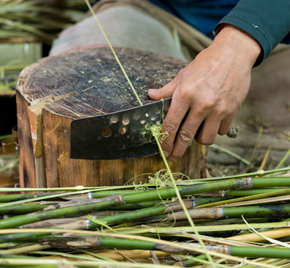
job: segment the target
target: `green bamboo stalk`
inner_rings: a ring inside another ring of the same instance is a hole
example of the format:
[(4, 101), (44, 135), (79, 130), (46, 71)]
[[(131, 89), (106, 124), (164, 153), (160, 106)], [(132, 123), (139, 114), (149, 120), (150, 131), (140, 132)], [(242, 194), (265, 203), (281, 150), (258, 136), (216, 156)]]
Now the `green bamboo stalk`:
[[(223, 190), (244, 189), (268, 187), (285, 187), (283, 186), (290, 187), (290, 177), (281, 177), (274, 180), (271, 178), (251, 178), (253, 179), (245, 178), (231, 179), (220, 181), (215, 181), (199, 184), (190, 185), (186, 186), (179, 186), (178, 189), (181, 196), (200, 194), (202, 193), (219, 191)], [(123, 196), (124, 203), (144, 202), (144, 201), (164, 199), (175, 197), (176, 193), (174, 188), (168, 188), (166, 189), (154, 190), (138, 194), (133, 195), (127, 195)]]
[[(234, 256), (252, 258), (265, 258), (286, 259), (290, 259), (290, 250), (288, 249), (283, 248), (265, 247), (247, 247), (229, 246), (229, 254)], [(199, 263), (198, 259), (204, 260), (207, 257), (203, 254), (195, 258), (182, 261), (184, 267), (191, 267)]]
[(112, 195), (119, 194), (124, 195), (137, 194), (147, 192), (155, 189), (147, 190), (136, 190), (132, 189), (130, 190), (119, 190), (113, 191), (115, 190), (107, 191), (103, 191), (95, 192), (92, 194), (94, 198), (101, 198), (106, 197)]
[(0, 207), (0, 215), (14, 215), (25, 214), (33, 212), (42, 210), (47, 207), (49, 206), (47, 205), (43, 205), (35, 203), (30, 203), (32, 204), (21, 204), (16, 206)]
[(256, 195), (267, 193), (273, 193), (273, 192), (286, 190), (288, 188), (276, 188), (268, 189), (270, 188), (266, 188), (264, 189), (254, 189), (242, 190), (238, 190), (226, 191), (224, 194), (225, 197), (233, 198), (234, 197), (240, 197)]
[[(95, 236), (104, 237), (111, 237), (124, 239), (128, 239), (133, 241), (138, 240), (153, 242), (155, 244), (161, 245), (160, 251), (163, 246), (171, 248), (176, 248), (180, 251), (191, 252), (193, 251), (199, 253), (204, 253), (204, 250), (200, 248), (200, 244), (191, 244), (175, 243), (167, 241), (137, 236), (135, 235), (111, 234), (107, 234), (102, 232), (90, 231), (69, 230), (49, 229), (33, 230), (38, 233), (41, 232), (43, 233), (51, 231), (55, 233), (67, 233), (79, 235), (84, 235), (86, 239), (90, 235), (92, 240), (88, 240), (92, 244), (98, 243), (98, 238)], [(216, 257), (228, 259), (247, 264), (260, 264), (260, 262), (257, 262), (228, 255), (215, 251), (209, 250), (209, 252), (212, 256), (216, 256)], [(9, 229), (11, 230), (0, 230), (0, 233), (16, 233), (26, 231), (24, 230)], [(276, 268), (278, 267), (261, 263), (261, 267)], [(71, 266), (72, 265), (80, 266), (80, 262), (70, 262)], [(53, 262), (49, 261), (45, 264), (58, 264), (58, 262)], [(121, 267), (124, 267), (124, 263), (118, 262), (113, 265), (116, 266), (115, 264), (120, 264)], [(32, 264), (31, 262), (22, 261), (21, 265), (22, 264)], [(12, 264), (12, 262), (6, 259), (6, 263)], [(98, 264), (100, 265), (105, 263), (101, 261)], [(33, 261), (33, 264), (39, 264), (37, 262)], [(142, 267), (147, 267), (145, 263)], [(17, 262), (13, 262), (13, 264), (17, 264)], [(110, 265), (112, 263), (106, 263), (106, 264)], [(81, 266), (85, 265), (83, 262)], [(219, 250), (218, 246), (216, 250)], [(0, 258), (0, 264), (2, 263)], [(86, 262), (86, 266), (87, 264), (90, 262)], [(136, 263), (132, 264), (136, 266)], [(224, 248), (222, 250), (224, 253)], [(154, 267), (159, 267), (158, 265)]]
[(22, 225), (36, 222), (41, 221), (47, 219), (66, 217), (77, 214), (77, 215), (82, 214), (88, 213), (100, 210), (118, 203), (120, 201), (113, 196), (110, 200), (107, 199), (106, 201), (102, 202), (83, 205), (72, 207), (67, 207), (63, 208), (37, 212), (32, 213), (24, 215), (17, 216), (6, 219), (0, 220), (0, 229), (12, 228), (17, 227)]
[[(250, 206), (228, 207), (223, 207), (201, 208), (197, 208), (188, 210), (190, 215), (194, 219), (204, 219), (208, 218), (213, 219), (217, 219), (227, 217), (241, 217), (242, 215), (245, 217), (251, 217), (260, 216), (258, 217), (270, 216), (289, 217), (290, 209), (290, 204), (266, 204), (258, 206)], [(169, 220), (173, 220), (175, 219), (180, 220), (184, 220), (188, 217), (181, 211), (180, 212), (176, 212), (168, 215), (165, 219)]]
[[(161, 241), (160, 243), (156, 243), (148, 241), (115, 238), (109, 237), (87, 237), (75, 238), (79, 240), (71, 241), (65, 241), (65, 237), (62, 237), (63, 245), (60, 246), (86, 247), (112, 249), (116, 248), (119, 249), (131, 249), (154, 250), (159, 250), (171, 253), (195, 253), (194, 248), (201, 248), (200, 244), (194, 243), (186, 244), (192, 247), (192, 252), (189, 250), (185, 250), (177, 246), (175, 247), (163, 246)], [(207, 249), (212, 250), (219, 252), (227, 252), (227, 254), (240, 257), (259, 258), (261, 257), (274, 258), (290, 259), (290, 249), (285, 248), (265, 247), (249, 247), (217, 245), (215, 246), (211, 245), (206, 247)], [(86, 245), (81, 244), (85, 241)], [(59, 240), (57, 243), (61, 243)]]
[[(251, 200), (250, 201), (259, 199), (262, 204), (262, 200), (265, 203), (270, 202), (268, 198), (266, 200), (265, 198), (267, 197), (285, 195), (289, 193), (290, 193), (290, 189), (283, 189), (285, 190), (271, 192), (248, 196), (231, 199), (221, 200), (215, 202), (202, 204), (202, 205), (197, 206), (197, 208), (201, 208), (214, 206), (218, 206), (232, 204), (234, 207), (235, 203)], [(271, 202), (275, 202), (277, 201), (273, 201)]]
[(56, 194), (56, 193), (37, 197), (25, 199), (11, 202), (1, 203), (0, 202), (0, 207), (4, 207), (21, 204), (27, 202), (33, 202), (37, 201), (50, 199), (62, 197), (66, 196), (70, 196), (82, 194), (87, 194), (94, 190), (83, 190), (83, 191), (76, 192), (78, 191), (73, 192), (69, 192), (61, 193)]
[(263, 257), (268, 258), (273, 258), (290, 259), (290, 249), (282, 248), (266, 247), (241, 247), (231, 246), (230, 249), (231, 255), (242, 257), (255, 258), (259, 258)]
[[(282, 186), (290, 186), (290, 178), (277, 178), (275, 181), (267, 178), (255, 178), (251, 179), (243, 178), (240, 179), (233, 179), (215, 182), (179, 187), (178, 189), (181, 196), (222, 190), (233, 189), (252, 188), (271, 187), (279, 185)], [(115, 203), (112, 200), (111, 202), (107, 202), (73, 207), (57, 209), (50, 211), (36, 212), (31, 214), (13, 217), (5, 220), (0, 220), (0, 228), (11, 228), (46, 219), (59, 218), (65, 216), (63, 215), (69, 216), (75, 213), (75, 214), (88, 211), (92, 211), (93, 206), (95, 211), (111, 206)], [(155, 200), (171, 198), (176, 196), (176, 192), (174, 188), (167, 188), (138, 194), (126, 195), (122, 196), (122, 204), (129, 204)], [(160, 206), (164, 209), (165, 209), (165, 206)], [(133, 215), (137, 212), (134, 210)], [(146, 215), (143, 216), (149, 216), (154, 214)]]
[[(114, 206), (110, 208), (108, 208), (116, 211), (121, 210), (121, 211), (128, 210), (134, 210), (148, 207), (152, 207), (162, 203), (167, 203), (170, 201), (163, 201), (158, 200), (154, 201), (149, 201), (137, 203), (129, 204), (118, 206)], [(217, 202), (223, 200), (228, 200), (227, 198), (219, 197), (197, 197), (192, 199), (191, 198), (192, 205), (193, 207), (211, 203), (213, 202)], [(187, 201), (191, 199), (189, 199), (184, 200)]]

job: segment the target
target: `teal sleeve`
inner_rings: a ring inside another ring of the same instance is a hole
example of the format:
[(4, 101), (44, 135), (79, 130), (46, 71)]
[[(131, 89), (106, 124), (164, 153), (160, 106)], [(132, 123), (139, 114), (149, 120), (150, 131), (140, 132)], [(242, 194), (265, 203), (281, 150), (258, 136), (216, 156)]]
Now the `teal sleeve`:
[(255, 65), (259, 65), (269, 54), (275, 47), (279, 43), (284, 39), (289, 42), (290, 22), (290, 0), (240, 0), (233, 10), (223, 18), (216, 27), (214, 32), (217, 34), (222, 24), (229, 24), (237, 27), (248, 33), (258, 41), (262, 49), (262, 55), (256, 63)]

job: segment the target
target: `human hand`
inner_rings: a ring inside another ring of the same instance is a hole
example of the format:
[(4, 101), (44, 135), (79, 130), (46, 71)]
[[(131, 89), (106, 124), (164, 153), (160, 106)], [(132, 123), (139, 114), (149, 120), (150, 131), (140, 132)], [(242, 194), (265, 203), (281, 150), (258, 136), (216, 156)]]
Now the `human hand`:
[[(173, 80), (162, 88), (157, 90), (153, 89), (149, 89), (149, 97), (153, 99), (158, 100), (172, 96), (172, 102), (162, 127), (162, 132), (168, 132), (169, 136), (162, 142), (162, 148), (166, 157), (173, 161), (182, 156), (194, 138), (201, 144), (208, 145), (213, 143), (217, 134), (223, 135), (227, 133), (235, 114), (241, 106), (249, 90), (251, 75), (251, 69), (261, 51), (259, 43), (249, 35), (241, 30), (231, 25), (227, 25), (220, 32), (209, 47), (202, 51), (197, 56), (188, 66), (181, 70)], [(196, 138), (196, 133), (201, 126), (201, 128)], [(185, 117), (185, 121), (181, 124)]]

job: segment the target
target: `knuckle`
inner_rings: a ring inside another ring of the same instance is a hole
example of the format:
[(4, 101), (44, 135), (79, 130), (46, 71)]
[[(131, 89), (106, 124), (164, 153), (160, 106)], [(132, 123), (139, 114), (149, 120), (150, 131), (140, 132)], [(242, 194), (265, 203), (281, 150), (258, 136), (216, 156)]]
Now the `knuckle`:
[(179, 94), (181, 99), (185, 99), (188, 100), (191, 96), (191, 90), (188, 90), (190, 89), (186, 86), (183, 86), (183, 84), (180, 88), (180, 94)]
[(179, 71), (178, 72), (176, 76), (178, 78), (183, 75), (184, 71), (184, 69), (182, 69)]
[(176, 132), (177, 128), (178, 130), (179, 124), (179, 123), (175, 121), (171, 120), (165, 120), (163, 123), (162, 131), (163, 130), (169, 132), (169, 133)]
[(194, 137), (194, 134), (191, 132), (187, 130), (183, 130), (181, 129), (178, 134), (179, 138), (184, 142), (189, 143), (191, 143)]
[(216, 106), (217, 102), (216, 98), (213, 96), (206, 96), (206, 98), (204, 98), (201, 100), (200, 101), (198, 107), (199, 105), (199, 110), (204, 111), (212, 110), (215, 106)]

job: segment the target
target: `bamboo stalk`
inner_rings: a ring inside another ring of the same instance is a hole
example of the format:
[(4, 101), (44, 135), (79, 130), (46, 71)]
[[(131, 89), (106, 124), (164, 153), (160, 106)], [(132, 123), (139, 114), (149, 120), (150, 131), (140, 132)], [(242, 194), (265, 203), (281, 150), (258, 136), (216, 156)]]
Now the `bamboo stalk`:
[(16, 201), (21, 200), (29, 199), (38, 197), (49, 196), (53, 194), (49, 193), (43, 193), (41, 194), (14, 194), (0, 195), (0, 203)]
[[(135, 249), (131, 250), (113, 250), (115, 251), (109, 250), (103, 250), (103, 252), (95, 251), (89, 253), (95, 254), (93, 253), (95, 252), (97, 256), (98, 256), (117, 261), (125, 261), (128, 259), (144, 259), (152, 257), (152, 251), (146, 250), (142, 250)], [(167, 252), (158, 251), (154, 251), (155, 254), (158, 258), (168, 256), (171, 254)], [(73, 258), (77, 258), (79, 256), (84, 257), (88, 257), (93, 255), (85, 254), (81, 254), (83, 255), (74, 255), (77, 256)], [(35, 252), (34, 250), (33, 254), (37, 253), (42, 254), (46, 254), (46, 252), (40, 251)], [(60, 257), (56, 256), (55, 257), (51, 257), (49, 258), (54, 258), (56, 259)], [(72, 260), (72, 258), (65, 258), (68, 260)]]
[(88, 213), (102, 209), (120, 203), (118, 196), (112, 196), (111, 198), (107, 198), (102, 202), (71, 207), (56, 209), (47, 211), (43, 211), (32, 213), (25, 215), (21, 215), (2, 220), (0, 220), (0, 229), (10, 228), (17, 227), (22, 225), (40, 221), (46, 219), (51, 219), (56, 218), (67, 217), (71, 215)]
[(47, 207), (48, 207), (48, 205), (44, 205), (33, 203), (29, 204), (22, 204), (15, 206), (0, 207), (0, 215), (13, 215), (24, 214), (33, 212), (37, 211), (42, 210)]
[[(107, 234), (99, 232), (81, 231), (66, 230), (50, 229), (43, 229), (39, 230), (34, 230), (34, 232), (42, 232), (44, 233), (52, 231), (60, 233), (70, 233), (79, 234), (92, 235), (93, 237), (97, 236), (104, 237), (111, 237), (118, 238), (135, 240), (139, 240), (151, 242), (159, 244), (161, 243), (161, 241), (157, 239), (142, 237), (134, 235), (127, 235), (125, 236), (121, 234)], [(200, 247), (193, 247), (186, 244), (179, 244), (162, 240), (162, 245), (167, 245), (174, 248), (174, 247), (181, 248), (185, 250), (191, 251), (193, 250), (199, 253), (204, 253), (204, 250), (199, 248)], [(242, 259), (238, 257), (231, 256), (213, 251), (209, 250), (209, 254), (219, 257), (246, 263), (251, 264), (257, 264), (256, 262), (244, 259)], [(9, 230), (0, 230), (0, 234), (9, 232), (10, 233), (22, 233), (26, 231), (24, 230), (19, 230), (11, 229)], [(261, 263), (260, 267), (278, 268), (274, 266)], [(78, 265), (79, 263), (74, 261), (73, 265)], [(101, 262), (97, 263), (100, 264)]]
[(286, 190), (288, 189), (282, 188), (266, 188), (264, 189), (254, 189), (242, 190), (238, 190), (226, 191), (224, 194), (224, 196), (230, 198), (237, 197), (250, 196), (263, 194), (277, 192)]
[[(227, 217), (241, 217), (242, 215), (245, 217), (253, 217), (259, 214), (259, 217), (268, 216), (276, 216), (274, 215), (280, 216), (289, 217), (290, 209), (290, 204), (278, 204), (268, 205), (266, 204), (261, 206), (251, 206), (229, 207), (219, 207), (190, 209), (189, 212), (190, 216), (194, 219), (215, 219)], [(169, 220), (173, 220), (175, 219), (182, 220), (187, 218), (182, 211), (180, 212), (176, 212), (168, 215), (166, 219)]]
[[(254, 195), (232, 199), (221, 200), (216, 202), (208, 203), (206, 203), (202, 205), (197, 206), (196, 208), (201, 208), (213, 206), (219, 206), (223, 205), (228, 206), (232, 206), (245, 205), (246, 201), (250, 200), (249, 203), (250, 204), (257, 202), (262, 203), (280, 201), (280, 200), (273, 198), (263, 198), (266, 197), (280, 195), (286, 194), (290, 193), (290, 189), (286, 189), (282, 190), (276, 191), (271, 192)], [(285, 196), (285, 198), (290, 198), (290, 196)]]
[[(240, 179), (234, 179), (187, 186), (179, 187), (178, 189), (181, 196), (191, 195), (194, 194), (227, 189), (242, 189), (268, 187), (272, 187), (277, 185), (282, 186), (290, 186), (290, 178), (277, 178), (275, 181), (267, 178), (255, 178), (251, 179), (245, 178)], [(92, 204), (66, 208), (62, 208), (49, 211), (37, 212), (31, 214), (13, 217), (5, 220), (0, 220), (0, 228), (8, 228), (20, 226), (26, 224), (35, 222), (46, 219), (58, 218), (71, 215), (75, 213), (79, 213), (83, 212), (103, 209), (115, 205), (120, 201), (112, 200), (114, 201), (106, 201), (102, 203)], [(164, 189), (141, 193), (139, 194), (126, 195), (122, 196), (122, 204), (129, 204), (148, 201), (170, 198), (175, 197), (176, 193), (174, 188), (167, 188), (169, 189)], [(119, 219), (111, 222), (119, 224), (121, 219), (123, 221), (129, 219), (122, 215), (111, 216)], [(126, 216), (133, 220), (135, 216), (141, 217), (140, 216), (140, 211), (135, 211)], [(154, 211), (159, 211), (158, 213), (165, 211), (166, 206), (160, 206), (154, 208)], [(142, 212), (144, 217), (152, 215), (152, 211), (145, 210)], [(106, 221), (111, 220), (113, 219), (106, 219)], [(94, 228), (94, 224), (92, 224), (92, 228)]]

